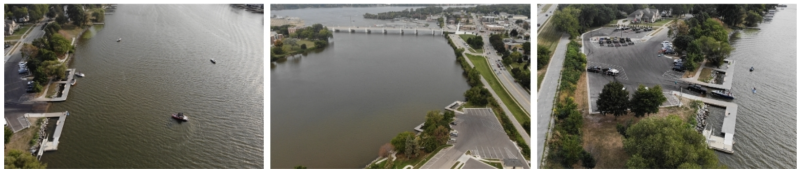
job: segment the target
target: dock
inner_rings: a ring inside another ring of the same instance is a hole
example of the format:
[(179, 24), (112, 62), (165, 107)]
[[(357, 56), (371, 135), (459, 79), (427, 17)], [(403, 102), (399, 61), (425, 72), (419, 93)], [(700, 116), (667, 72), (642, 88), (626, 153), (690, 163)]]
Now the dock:
[[(66, 101), (68, 95), (70, 90), (71, 86), (70, 84), (75, 77), (76, 69), (68, 69), (68, 73), (66, 74), (67, 78), (66, 80), (62, 81), (56, 81), (51, 83), (50, 85), (63, 85), (65, 86), (63, 90), (59, 92), (61, 92), (61, 96), (56, 97), (52, 98), (45, 98), (48, 96), (40, 97), (42, 98), (32, 99), (35, 101), (51, 101), (49, 102), (56, 101)], [(46, 95), (46, 90), (45, 93)]]
[(66, 118), (70, 114), (67, 110), (66, 112), (44, 113), (28, 113), (24, 114), (24, 117), (29, 118), (44, 118), (57, 117), (58, 119), (55, 130), (52, 136), (54, 141), (47, 141), (49, 137), (48, 135), (44, 140), (41, 144), (39, 150), (37, 154), (37, 157), (39, 160), (45, 151), (53, 151), (57, 150), (58, 145), (61, 134), (62, 133)]
[(733, 148), (736, 122), (738, 105), (734, 103), (716, 100), (713, 99), (700, 97), (684, 93), (673, 91), (673, 95), (680, 96), (693, 100), (699, 100), (707, 104), (725, 108), (725, 117), (723, 121), (721, 132), (725, 137), (718, 136), (714, 136), (712, 130), (703, 130), (702, 134), (706, 138), (706, 142), (710, 148), (720, 151), (728, 153), (734, 153)]
[(456, 101), (446, 106), (445, 109), (446, 110), (452, 111), (459, 114), (464, 114), (464, 112), (460, 111), (458, 111), (458, 108), (462, 106), (464, 102), (460, 101)]
[[(680, 80), (684, 82), (693, 83), (712, 88), (730, 90), (732, 86), (734, 72), (735, 66), (735, 61), (726, 59), (724, 64), (720, 67), (724, 67), (722, 68), (715, 68), (712, 70), (725, 74), (724, 81), (723, 79), (723, 84), (712, 84), (704, 82), (698, 80), (700, 72), (702, 71), (702, 69), (698, 69), (696, 74), (694, 77), (688, 78), (681, 78)], [(706, 67), (700, 67), (703, 68), (708, 68)]]

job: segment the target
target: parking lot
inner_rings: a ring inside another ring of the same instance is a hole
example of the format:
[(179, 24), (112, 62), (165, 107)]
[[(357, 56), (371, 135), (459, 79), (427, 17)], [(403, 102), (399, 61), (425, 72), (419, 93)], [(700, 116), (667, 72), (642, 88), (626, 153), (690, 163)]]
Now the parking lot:
[[(437, 169), (441, 168), (448, 169), (456, 162), (461, 155), (469, 151), (477, 157), (484, 159), (525, 159), (514, 144), (508, 137), (491, 109), (485, 108), (465, 108), (465, 114), (456, 114), (456, 121), (457, 125), (451, 127), (459, 133), (455, 137), (456, 141), (451, 149), (443, 150), (434, 157), (426, 164), (421, 168)], [(524, 167), (529, 169), (529, 166)]]
[[(605, 27), (600, 29), (586, 33), (583, 38), (584, 40), (584, 50), (587, 55), (587, 67), (600, 66), (603, 68), (613, 68), (619, 70), (619, 74), (615, 76), (604, 75), (604, 73), (588, 73), (588, 80), (590, 104), (592, 112), (597, 112), (596, 101), (603, 87), (608, 83), (614, 81), (618, 81), (623, 84), (631, 97), (640, 84), (650, 87), (660, 84), (665, 94), (670, 91), (678, 89), (678, 85), (684, 85), (686, 84), (675, 83), (682, 73), (672, 71), (673, 59), (666, 56), (659, 56), (659, 52), (662, 47), (662, 41), (668, 40), (666, 28), (651, 37), (647, 36), (651, 32), (634, 33), (636, 32), (621, 33), (621, 31), (613, 31), (615, 28)], [(603, 37), (607, 36), (612, 37), (629, 37), (636, 42), (634, 46), (620, 47), (615, 47), (601, 46), (596, 42), (591, 42), (592, 38)], [(677, 104), (677, 99), (671, 99), (671, 95), (664, 95), (669, 99), (665, 105)], [(642, 42), (635, 41), (643, 37), (647, 37), (646, 41)], [(654, 32), (658, 29), (654, 27)]]

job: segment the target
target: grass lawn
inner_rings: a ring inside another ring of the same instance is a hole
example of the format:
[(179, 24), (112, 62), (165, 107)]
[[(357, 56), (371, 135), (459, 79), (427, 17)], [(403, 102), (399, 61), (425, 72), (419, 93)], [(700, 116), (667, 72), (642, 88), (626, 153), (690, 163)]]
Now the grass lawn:
[(40, 124), (37, 122), (44, 119), (42, 118), (27, 118), (30, 123), (31, 123), (31, 127), (27, 128), (15, 133), (11, 136), (8, 144), (5, 144), (4, 154), (7, 154), (9, 150), (18, 150), (23, 152), (27, 152), (31, 147), (30, 140), (34, 138), (34, 134), (40, 130)]
[(551, 4), (546, 4), (541, 8), (545, 10), (541, 11), (539, 12), (541, 13), (546, 13), (548, 9), (553, 5)]
[(296, 46), (292, 46), (284, 43), (282, 47), (285, 52), (284, 54), (277, 54), (274, 56), (281, 57), (282, 57), (286, 55), (291, 55), (299, 53), (305, 51), (300, 49), (302, 44), (306, 44), (306, 50), (310, 50), (315, 49), (315, 47), (313, 41), (312, 41), (300, 39), (297, 40), (297, 44)]
[(477, 56), (469, 54), (466, 54), (475, 67), (480, 73), (488, 82), (489, 84), (498, 96), (502, 100), (506, 106), (512, 113), (509, 113), (521, 124), (526, 121), (530, 121), (530, 117), (524, 113), (518, 104), (513, 100), (493, 74), (494, 72), (490, 69), (488, 64), (483, 56)]
[(47, 98), (54, 98), (54, 97), (57, 93), (58, 92), (58, 88), (59, 84), (55, 83), (49, 83), (51, 84), (47, 86), (47, 92), (45, 96)]
[(648, 23), (645, 25), (649, 25), (655, 27), (659, 27), (667, 23), (672, 21), (674, 19), (672, 18), (668, 18), (652, 23)]
[(70, 24), (64, 24), (66, 25), (62, 25), (62, 29), (60, 30), (59, 31), (59, 35), (60, 34), (69, 41), (71, 42), (73, 37), (77, 37), (83, 30), (83, 29), (74, 25)]
[(14, 33), (10, 36), (5, 37), (5, 40), (16, 40), (20, 39), (23, 34), (34, 25), (22, 25), (24, 26), (20, 26), (16, 31), (15, 29)]
[(709, 68), (703, 68), (700, 73), (698, 80), (703, 81), (705, 82), (711, 78), (711, 75), (713, 71), (713, 69)]
[(548, 48), (551, 52), (552, 53), (548, 56), (548, 60), (552, 56), (554, 52), (561, 37), (562, 33), (557, 31), (555, 25), (545, 23), (542, 29), (537, 37), (537, 44), (542, 45)]

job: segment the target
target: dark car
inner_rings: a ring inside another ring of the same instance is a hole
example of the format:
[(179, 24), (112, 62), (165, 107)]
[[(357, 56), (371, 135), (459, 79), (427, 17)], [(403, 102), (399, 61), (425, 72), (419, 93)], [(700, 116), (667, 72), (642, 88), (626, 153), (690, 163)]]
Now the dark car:
[(598, 73), (602, 71), (603, 71), (601, 67), (599, 66), (594, 66), (590, 67), (586, 70), (589, 72), (593, 72)]
[(33, 92), (34, 85), (34, 81), (29, 81), (27, 82), (26, 91), (29, 92)]
[(628, 42), (621, 42), (619, 43), (623, 46), (628, 46), (627, 43)]
[(626, 38), (624, 39), (628, 42), (632, 42), (630, 38)]
[(679, 72), (683, 72), (684, 71), (684, 67), (681, 65), (675, 65), (672, 69)]
[(10, 46), (11, 45), (5, 44), (5, 48), (9, 48)]
[(707, 90), (706, 88), (696, 84), (691, 84), (686, 88), (692, 91), (698, 92), (699, 93), (704, 94), (708, 91)]

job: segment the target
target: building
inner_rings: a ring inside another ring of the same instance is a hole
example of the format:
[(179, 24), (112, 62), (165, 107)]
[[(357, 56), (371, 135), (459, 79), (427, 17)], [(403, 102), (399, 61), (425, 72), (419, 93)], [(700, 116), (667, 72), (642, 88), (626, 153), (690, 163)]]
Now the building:
[(492, 16), (483, 16), (481, 19), (481, 21), (486, 22), (494, 22), (496, 19), (496, 17)]
[(462, 25), (460, 28), (460, 30), (475, 30), (476, 28), (476, 26), (474, 25)]
[(291, 34), (295, 33), (298, 28), (299, 27), (289, 27), (288, 29), (288, 33)]
[(5, 36), (9, 36), (13, 34), (15, 30), (19, 28), (19, 26), (15, 21), (11, 20), (5, 20), (4, 30)]
[(487, 30), (492, 31), (504, 31), (505, 29), (505, 27), (497, 25), (486, 25), (484, 26)]
[(633, 23), (647, 22), (650, 23), (657, 21), (661, 16), (658, 10), (656, 9), (652, 9), (646, 8), (644, 9), (636, 10), (628, 16), (629, 20)]
[(509, 21), (512, 21), (513, 22), (517, 20), (524, 20), (522, 21), (529, 19), (527, 16), (521, 15), (514, 15), (510, 17), (509, 16)]
[(276, 32), (271, 32), (270, 35), (271, 44), (272, 46), (275, 42), (276, 41), (282, 40), (284, 38), (283, 34), (279, 34)]

